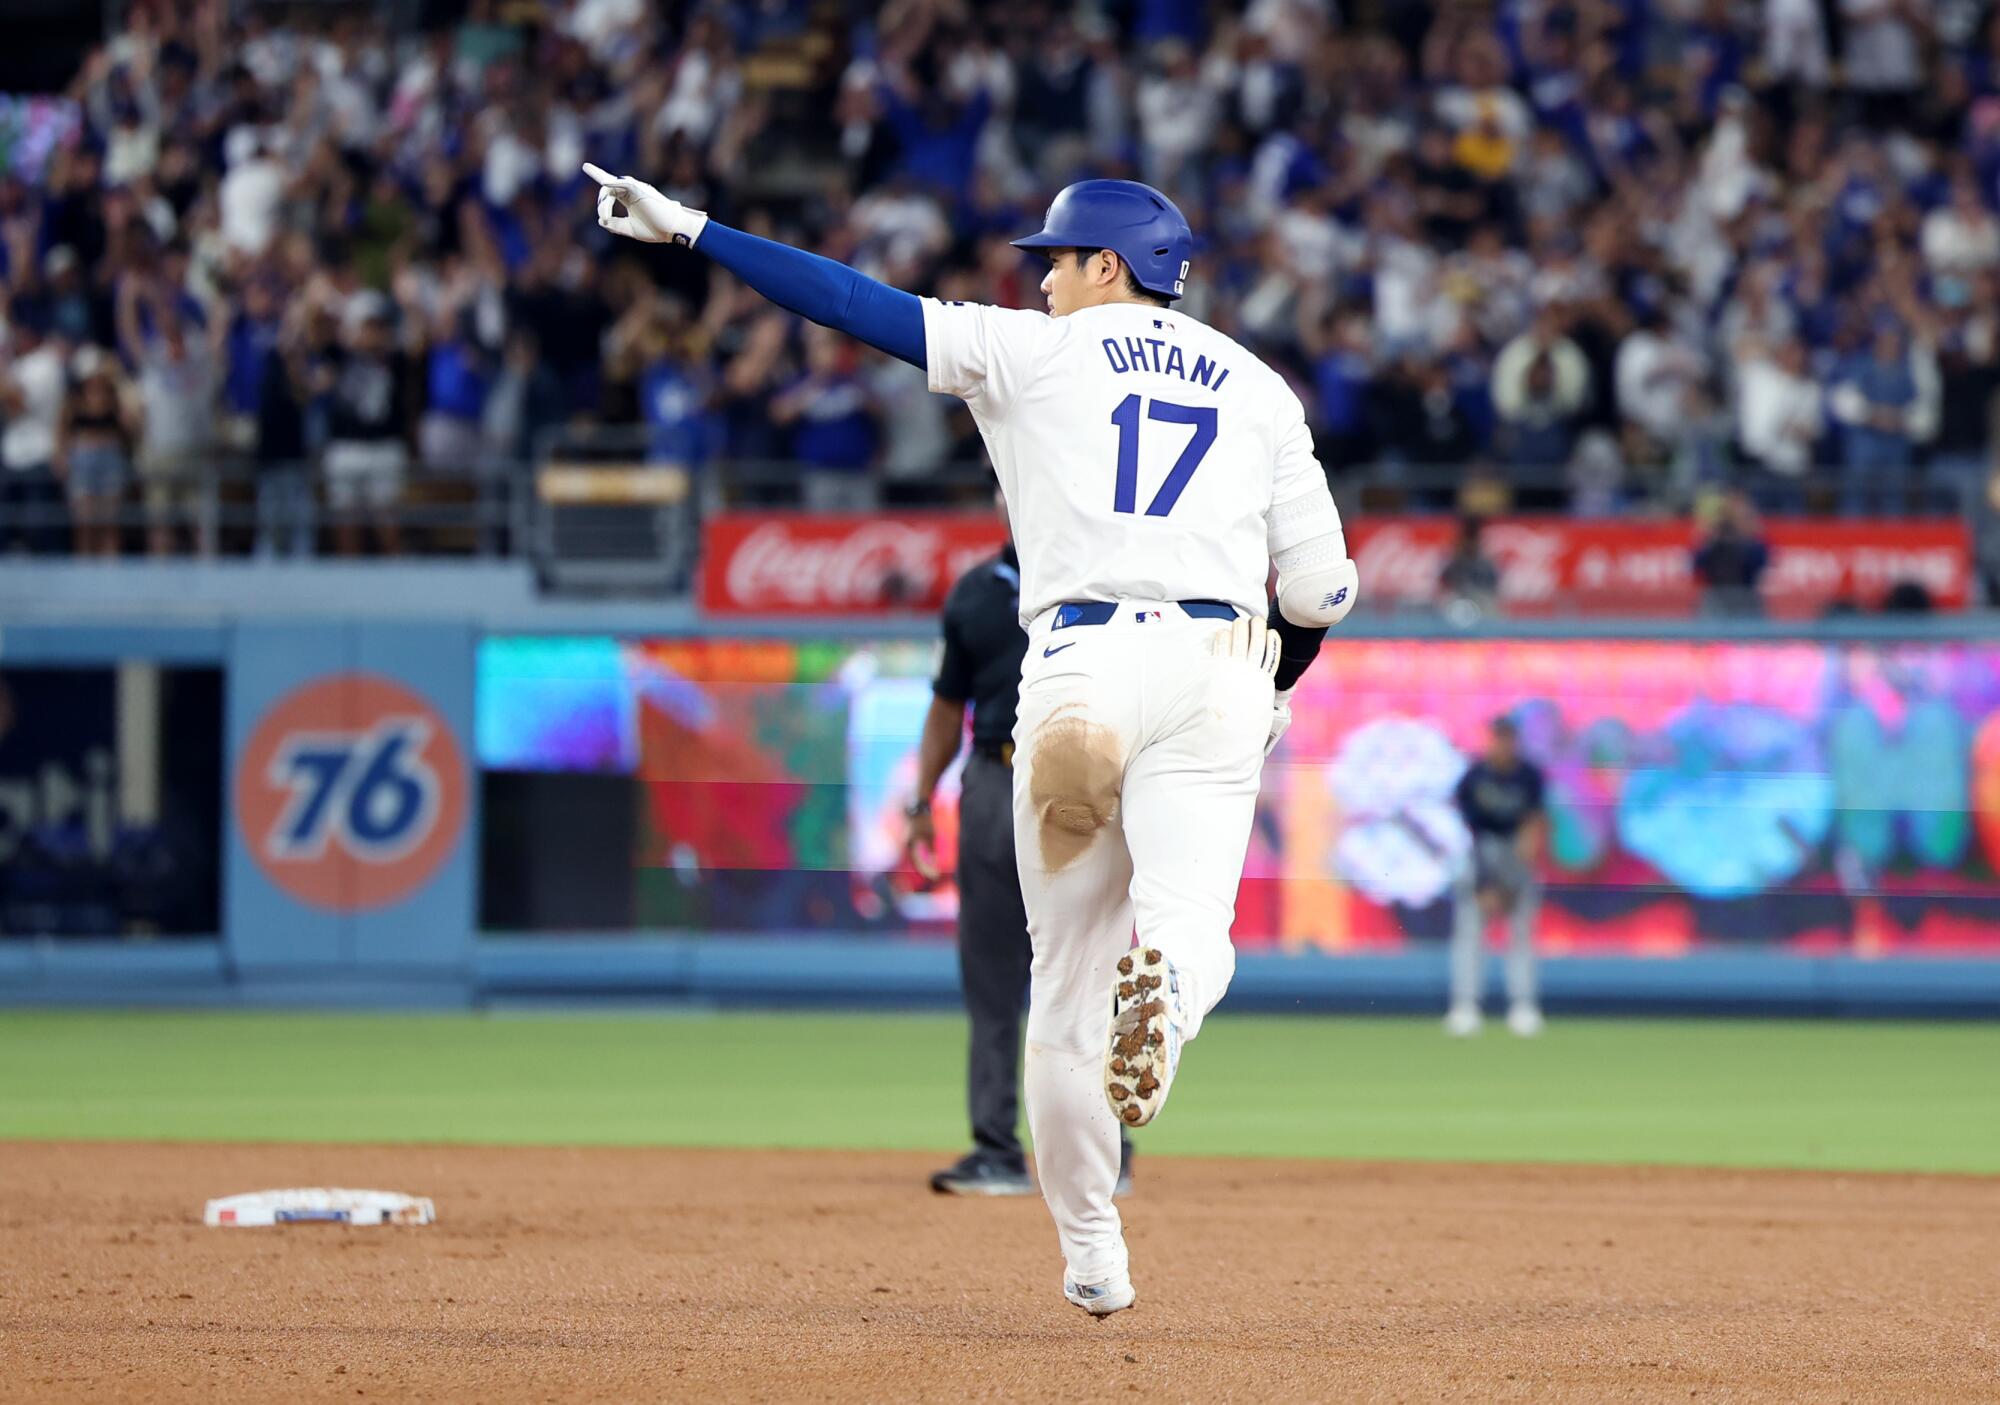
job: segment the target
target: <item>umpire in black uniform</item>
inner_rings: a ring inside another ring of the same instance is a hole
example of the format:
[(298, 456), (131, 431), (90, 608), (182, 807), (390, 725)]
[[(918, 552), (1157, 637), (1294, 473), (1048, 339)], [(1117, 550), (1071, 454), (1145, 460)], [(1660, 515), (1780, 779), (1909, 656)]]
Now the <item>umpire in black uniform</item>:
[[(931, 1187), (942, 1194), (1029, 1195), (1035, 1191), (1017, 1129), (1022, 1016), (1030, 981), (1031, 947), (1015, 861), (1012, 798), (1012, 744), (1021, 668), (1028, 641), (1018, 621), (1020, 580), (1017, 557), (1011, 540), (998, 556), (969, 570), (953, 587), (942, 617), (943, 651), (919, 747), (916, 792), (906, 811), (909, 823), (906, 851), (919, 872), (936, 872), (926, 853), (935, 843), (930, 797), (960, 750), (967, 704), (972, 706), (972, 752), (962, 773), (957, 878), (959, 890), (958, 939), (962, 982), (970, 1023), (968, 1095), (974, 1149), (957, 1163), (931, 1176)], [(1118, 1192), (1130, 1189), (1131, 1145), (1126, 1140)]]

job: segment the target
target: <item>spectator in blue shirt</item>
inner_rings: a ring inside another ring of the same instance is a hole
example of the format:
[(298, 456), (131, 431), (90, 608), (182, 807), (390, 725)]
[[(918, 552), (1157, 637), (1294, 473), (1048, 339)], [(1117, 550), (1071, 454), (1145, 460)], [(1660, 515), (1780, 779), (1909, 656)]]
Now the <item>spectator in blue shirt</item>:
[(1330, 471), (1369, 463), (1374, 453), (1369, 404), (1374, 375), (1371, 351), (1372, 336), (1367, 317), (1354, 311), (1327, 316), (1323, 325), (1330, 326), (1330, 336), (1323, 333), (1313, 338), (1313, 382), (1315, 393), (1315, 420), (1321, 432), (1322, 460)]
[(866, 512), (876, 507), (876, 486), (870, 471), (877, 447), (878, 435), (871, 394), (859, 373), (857, 345), (815, 326), (807, 334), (807, 372), (772, 400), (771, 415), (779, 425), (792, 425), (791, 454), (802, 463), (802, 499), (808, 510)]
[(901, 148), (896, 169), (919, 185), (962, 197), (968, 189), (981, 133), (992, 110), (991, 98), (983, 88), (959, 103), (934, 88), (922, 88), (906, 70), (897, 67), (880, 89), (886, 119)]
[(1134, 38), (1139, 46), (1143, 47), (1161, 39), (1178, 39), (1194, 47), (1200, 47), (1205, 39), (1206, 18), (1201, 0), (1136, 0), (1134, 7)]
[(1698, 75), (1700, 112), (1703, 117), (1713, 118), (1723, 92), (1741, 81), (1745, 49), (1744, 37), (1729, 13), (1728, 0), (1703, 0), (1699, 15), (1684, 31), (1685, 55), (1683, 61), (1687, 68)]
[(428, 466), (463, 472), (475, 466), (481, 443), (481, 429), (492, 372), (492, 356), (480, 345), (470, 325), (473, 313), (468, 308), (448, 318), (443, 335), (430, 343), (425, 359), (427, 408), (419, 423), (419, 446), (423, 461)]
[(1833, 415), (1841, 426), (1842, 476), (1841, 512), (1853, 517), (1895, 509), (1902, 501), (1914, 460), (1913, 421), (1918, 409), (1919, 389), (1903, 332), (1886, 324), (1875, 331), (1867, 352), (1851, 356), (1840, 369), (1831, 400)]
[(271, 354), (279, 343), (282, 314), (276, 289), (264, 279), (253, 279), (244, 287), (242, 309), (230, 320), (224, 341), (224, 377), (222, 395), (228, 435), (234, 448), (247, 449), (252, 445), (263, 396), (265, 379), (271, 368)]
[(89, 288), (75, 251), (62, 245), (50, 250), (44, 260), (50, 325), (53, 332), (76, 345), (108, 342), (111, 332), (110, 300), (102, 291)]
[(647, 460), (678, 465), (693, 471), (703, 467), (712, 454), (717, 436), (706, 377), (690, 359), (664, 353), (641, 373), (638, 390), (641, 412), (647, 431)]

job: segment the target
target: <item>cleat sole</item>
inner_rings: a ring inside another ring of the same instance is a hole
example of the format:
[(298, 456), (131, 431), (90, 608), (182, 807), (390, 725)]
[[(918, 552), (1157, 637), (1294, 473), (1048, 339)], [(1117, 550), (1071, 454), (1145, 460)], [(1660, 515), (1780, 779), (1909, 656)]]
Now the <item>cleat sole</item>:
[(1148, 1124), (1164, 1104), (1168, 1073), (1167, 1065), (1169, 1004), (1165, 994), (1167, 968), (1160, 948), (1139, 948), (1121, 957), (1117, 964), (1119, 978), (1114, 987), (1113, 1018), (1107, 1036), (1104, 1082), (1107, 1098), (1115, 1115), (1124, 1125), (1136, 1127)]

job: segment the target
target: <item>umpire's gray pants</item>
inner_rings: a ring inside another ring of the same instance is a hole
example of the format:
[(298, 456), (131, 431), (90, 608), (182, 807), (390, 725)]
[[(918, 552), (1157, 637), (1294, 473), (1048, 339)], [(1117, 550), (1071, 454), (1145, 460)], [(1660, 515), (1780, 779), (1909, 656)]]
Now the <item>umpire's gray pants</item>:
[(1539, 883), (1531, 865), (1522, 860), (1510, 838), (1492, 834), (1477, 834), (1471, 851), (1454, 883), (1454, 914), (1450, 962), (1451, 1004), (1456, 1007), (1479, 1005), (1484, 989), (1484, 936), (1487, 918), (1478, 901), (1480, 890), (1497, 889), (1506, 896), (1510, 938), (1505, 967), (1506, 992), (1510, 1004), (1536, 1004), (1537, 986), (1533, 931), (1540, 900)]
[(1020, 1166), (1025, 1161), (1017, 1130), (1020, 1047), (1024, 1006), (1030, 982), (1031, 946), (1015, 858), (1011, 768), (992, 758), (975, 752), (963, 767), (958, 864), (959, 897), (958, 942), (963, 991), (970, 1022), (968, 1105), (975, 1148)]

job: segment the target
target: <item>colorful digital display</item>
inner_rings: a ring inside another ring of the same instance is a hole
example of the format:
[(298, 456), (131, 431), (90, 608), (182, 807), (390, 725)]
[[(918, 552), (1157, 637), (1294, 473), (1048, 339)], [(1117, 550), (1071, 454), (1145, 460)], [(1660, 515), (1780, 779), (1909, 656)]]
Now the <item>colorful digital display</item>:
[(1255, 877), (1278, 888), (1274, 932), (1284, 945), (1388, 947), (1445, 923), (1450, 875), (1468, 840), (1451, 803), (1451, 788), (1497, 714), (1517, 721), (1525, 753), (1545, 771), (1552, 829), (1541, 939), (1551, 950), (1606, 948), (1667, 955), (1700, 943), (1776, 944), (1805, 950), (2000, 949), (2000, 648), (1966, 645), (1364, 641), (1334, 645), (1294, 698), (1295, 725), (1265, 776), (1269, 846)]
[[(925, 883), (901, 861), (902, 811), (915, 774), (914, 744), (929, 702), (935, 647), (912, 642), (660, 640), (492, 637), (481, 643), (476, 728), (481, 766), (490, 770), (619, 772), (641, 787), (639, 833), (620, 838), (633, 852), (637, 925), (723, 931), (949, 928), (957, 903), (951, 882)], [(936, 822), (946, 854), (956, 845), (956, 767), (935, 797)]]
[[(1552, 829), (1541, 936), (1546, 948), (1669, 955), (1703, 944), (1747, 944), (1809, 951), (2000, 950), (2000, 646), (1947, 644), (1357, 641), (1333, 643), (1294, 699), (1295, 726), (1268, 767), (1235, 933), (1244, 948), (1383, 950), (1445, 932), (1451, 877), (1469, 842), (1450, 793), (1496, 714), (1518, 721), (1526, 753), (1547, 773)], [(483, 767), (628, 773), (644, 792), (633, 850), (638, 925), (727, 931), (946, 930), (956, 902), (949, 884), (925, 885), (900, 861), (901, 805), (908, 792), (935, 651), (920, 642), (647, 640), (510, 637), (482, 645), (477, 738)], [(937, 810), (947, 854), (956, 832), (955, 785), (948, 779)]]

